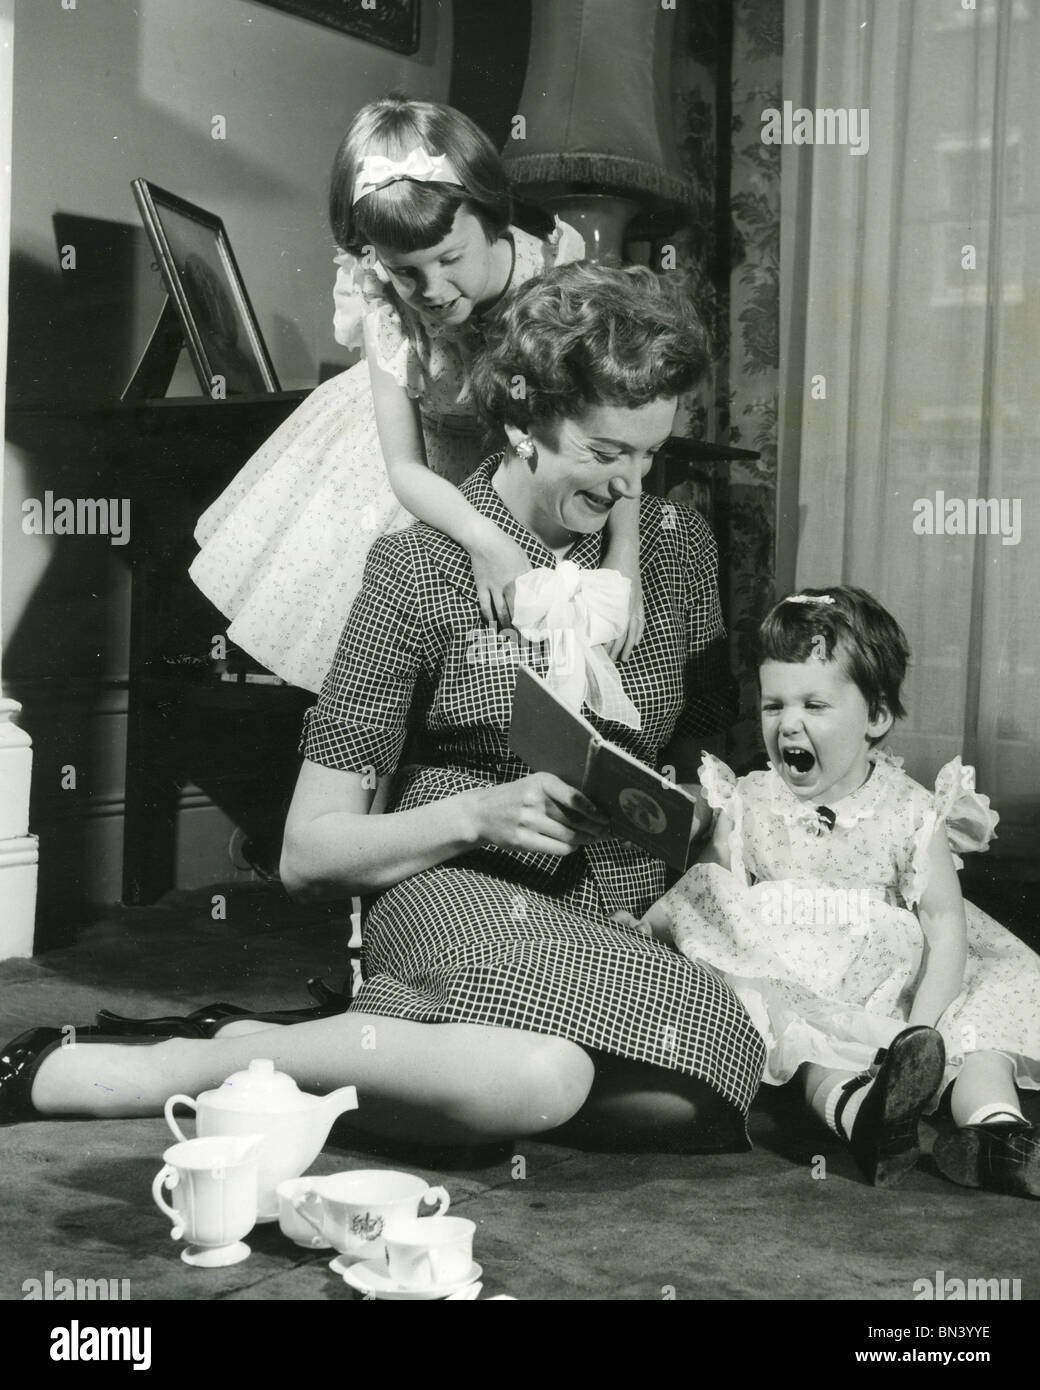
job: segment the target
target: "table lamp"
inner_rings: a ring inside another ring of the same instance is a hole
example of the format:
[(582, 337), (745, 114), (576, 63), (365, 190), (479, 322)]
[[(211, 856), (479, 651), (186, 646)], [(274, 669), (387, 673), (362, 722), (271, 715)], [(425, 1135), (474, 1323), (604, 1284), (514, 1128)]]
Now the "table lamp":
[(674, 31), (683, 12), (664, 8), (660, 0), (533, 0), (530, 56), (518, 116), (503, 156), (515, 188), (576, 227), (585, 237), (589, 260), (621, 255), (628, 226), (638, 217), (642, 229), (652, 225), (654, 235), (665, 235), (691, 218), (702, 196), (681, 168), (672, 118), (671, 57)]

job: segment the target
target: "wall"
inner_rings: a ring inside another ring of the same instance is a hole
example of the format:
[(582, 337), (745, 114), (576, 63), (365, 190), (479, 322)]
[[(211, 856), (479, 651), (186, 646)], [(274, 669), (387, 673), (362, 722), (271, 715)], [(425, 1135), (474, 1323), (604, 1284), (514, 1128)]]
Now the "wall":
[[(331, 334), (332, 242), (325, 220), (327, 174), (333, 153), (355, 108), (394, 87), (435, 100), (448, 95), (452, 39), (451, 0), (423, 0), (421, 51), (409, 58), (248, 0), (80, 0), (75, 7), (21, 0), (16, 17), (11, 236), (11, 320), (8, 403), (118, 399), (162, 300), (132, 199), (130, 180), (141, 175), (222, 216), (282, 386), (312, 386), (324, 364), (345, 364)], [(111, 901), (119, 896), (129, 590), (125, 552), (102, 537), (25, 536), (21, 529), (23, 498), (75, 487), (80, 459), (56, 420), (43, 446), (7, 446), (2, 547), (5, 692), (24, 702), (23, 721), (38, 745), (32, 827), (42, 836), (42, 897)], [(186, 885), (231, 876), (230, 824), (189, 787), (181, 820), (181, 871)], [(60, 766), (83, 768), (89, 785), (74, 793), (60, 789)], [(76, 271), (59, 270), (58, 246), (77, 245)], [(212, 116), (226, 118), (227, 139), (211, 139)], [(193, 375), (178, 371), (184, 393), (197, 394)]]
[[(56, 2), (18, 6), (15, 85), (12, 248), (16, 263), (30, 258), (38, 275), (57, 273), (54, 220), (56, 213), (139, 225), (129, 181), (140, 175), (222, 216), (283, 386), (314, 385), (322, 359), (344, 360), (330, 337), (329, 263), (333, 247), (325, 219), (326, 176), (337, 145), (356, 107), (394, 87), (441, 100), (448, 90), (451, 39), (450, 0), (425, 0), (421, 52), (410, 58), (247, 0), (80, 0), (76, 10), (65, 10)], [(25, 369), (24, 343), (13, 345), (12, 392), (18, 398), (36, 395), (41, 379)], [(35, 323), (51, 361), (73, 359), (60, 348), (61, 326)], [(127, 355), (111, 364), (109, 385), (118, 394), (141, 340), (121, 345)], [(227, 139), (211, 138), (211, 118), (219, 114), (226, 118)]]

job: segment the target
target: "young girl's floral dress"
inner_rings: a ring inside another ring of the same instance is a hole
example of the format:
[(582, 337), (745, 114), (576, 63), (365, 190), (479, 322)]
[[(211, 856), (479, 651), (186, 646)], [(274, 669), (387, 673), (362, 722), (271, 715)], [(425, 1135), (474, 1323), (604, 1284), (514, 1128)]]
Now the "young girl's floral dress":
[[(708, 802), (732, 818), (731, 871), (714, 864), (696, 865), (661, 899), (670, 914), (674, 943), (685, 955), (719, 969), (741, 999), (767, 1044), (766, 1083), (783, 1084), (803, 1061), (858, 1072), (906, 1025), (923, 959), (924, 935), (915, 911), (927, 884), (929, 842), (941, 823), (954, 852), (985, 849), (998, 819), (985, 797), (975, 793), (973, 770), (955, 759), (941, 769), (932, 794), (903, 773), (900, 759), (878, 749), (866, 784), (835, 804), (833, 829), (816, 807), (797, 798), (774, 769), (737, 778), (724, 763), (707, 755), (699, 773)], [(946, 1083), (955, 1077), (968, 1051), (995, 1050), (1013, 1057), (1018, 1087), (1040, 1090), (1040, 957), (973, 904), (965, 903), (968, 949), (963, 988), (937, 1023), (947, 1051)]]
[[(365, 359), (314, 390), (252, 458), (200, 520), (194, 535), (201, 548), (189, 571), (198, 588), (231, 620), (227, 634), (244, 650), (289, 683), (318, 692), (329, 667), (374, 538), (413, 521), (393, 495), (377, 434), (368, 363)], [(387, 281), (344, 252), (337, 257), (335, 336), (345, 346), (362, 347), (365, 323), (374, 330), (378, 364), (419, 402), (429, 467), (457, 486), (478, 466), (485, 452), (469, 388), (469, 368), (484, 339), (476, 315), (459, 327), (429, 325), (399, 299)], [(583, 258), (585, 244), (573, 229), (560, 222), (545, 242), (515, 227), (509, 229), (515, 257), (508, 292), (552, 266)]]

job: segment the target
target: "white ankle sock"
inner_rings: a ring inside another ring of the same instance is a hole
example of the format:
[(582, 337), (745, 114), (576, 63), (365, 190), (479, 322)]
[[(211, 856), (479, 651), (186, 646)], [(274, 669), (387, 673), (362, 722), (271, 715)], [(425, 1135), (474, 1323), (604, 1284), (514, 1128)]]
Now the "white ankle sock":
[(847, 1141), (850, 1137), (852, 1128), (859, 1110), (874, 1082), (866, 1081), (851, 1092), (844, 1106), (840, 1123), (836, 1117), (837, 1108), (849, 1082), (833, 1083), (828, 1079), (822, 1083), (812, 1097), (811, 1108), (835, 1134)]

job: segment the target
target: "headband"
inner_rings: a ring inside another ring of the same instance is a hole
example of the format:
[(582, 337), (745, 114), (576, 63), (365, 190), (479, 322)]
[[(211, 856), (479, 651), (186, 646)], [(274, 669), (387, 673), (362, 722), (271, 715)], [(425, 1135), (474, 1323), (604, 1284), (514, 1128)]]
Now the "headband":
[(464, 186), (446, 156), (442, 155), (431, 156), (423, 147), (417, 145), (404, 159), (396, 161), (381, 155), (364, 156), (353, 190), (352, 205), (368, 194), (391, 183), (406, 179), (417, 182), (435, 182)]
[(799, 594), (790, 596), (782, 600), (783, 603), (820, 604), (834, 604), (835, 600), (832, 596), (826, 595), (813, 595)]

